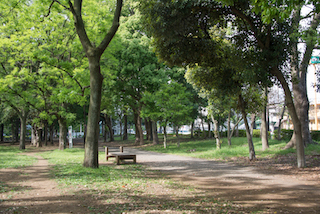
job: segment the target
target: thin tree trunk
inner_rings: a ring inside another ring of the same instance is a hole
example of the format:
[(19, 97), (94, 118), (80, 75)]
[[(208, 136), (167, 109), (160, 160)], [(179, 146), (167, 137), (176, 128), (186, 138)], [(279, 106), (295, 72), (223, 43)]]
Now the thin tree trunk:
[(153, 142), (154, 146), (155, 145), (159, 144), (159, 142), (157, 130), (157, 123), (155, 121), (151, 121), (152, 127)]
[(4, 132), (4, 124), (1, 124), (0, 127), (0, 141), (3, 142), (4, 140), (3, 136)]
[(211, 125), (211, 124), (208, 120), (208, 136), (210, 140), (212, 138)]
[(215, 119), (213, 115), (211, 115), (211, 118), (214, 124), (214, 136), (216, 140), (216, 147), (217, 149), (221, 149), (221, 145), (219, 131), (218, 129), (219, 125), (218, 121), (216, 120)]
[(21, 124), (20, 129), (20, 140), (19, 149), (21, 150), (25, 150), (25, 146), (26, 130), (26, 122), (28, 114), (28, 111), (26, 110), (22, 110), (20, 114), (20, 122), (21, 120), (20, 126)]
[(59, 133), (60, 131), (59, 138), (59, 148), (60, 150), (64, 150), (66, 148), (67, 142), (67, 125), (65, 119), (60, 117), (59, 119), (58, 117), (59, 129)]
[(262, 146), (262, 150), (264, 151), (269, 148), (268, 136), (267, 121), (266, 122), (267, 118), (267, 88), (265, 88), (263, 96), (265, 97), (264, 101), (265, 100), (262, 113), (261, 116), (261, 134)]
[(194, 138), (194, 120), (191, 124), (191, 138)]
[(127, 124), (128, 126), (127, 121), (127, 119), (128, 117), (125, 111), (124, 120), (124, 127), (123, 140), (127, 140), (128, 139), (128, 135), (127, 128), (128, 130)]
[(177, 147), (180, 147), (180, 140), (179, 131), (179, 127), (176, 127), (175, 132), (176, 132), (176, 136), (178, 140), (177, 143)]
[(228, 146), (231, 146), (231, 139), (230, 135), (231, 121), (231, 108), (228, 114), (227, 128), (227, 132)]
[(138, 109), (137, 116), (137, 127), (139, 131), (140, 145), (144, 145), (144, 137), (142, 127), (142, 125), (141, 120), (142, 122), (140, 115), (140, 109)]
[(164, 138), (163, 145), (164, 143), (164, 148), (167, 148), (167, 137), (166, 124), (165, 124), (163, 128), (164, 128)]
[(281, 127), (283, 116), (284, 118), (285, 108), (286, 108), (285, 104), (285, 102), (282, 110), (281, 117), (279, 119), (278, 134), (277, 138), (280, 142), (281, 138)]
[(54, 123), (52, 123), (50, 127), (50, 139), (51, 145), (54, 145)]
[(245, 108), (244, 101), (241, 95), (239, 95), (239, 100), (240, 108), (242, 113), (242, 117), (243, 117), (246, 129), (246, 133), (249, 149), (249, 159), (250, 161), (254, 159), (255, 159), (255, 152), (253, 143), (252, 138), (250, 131), (250, 128), (247, 119), (246, 115), (247, 116)]
[(83, 129), (84, 135), (83, 134), (84, 145), (86, 141), (87, 126), (86, 123), (87, 125), (86, 118), (86, 108), (84, 104), (83, 107), (83, 119), (84, 125)]
[(109, 114), (104, 114), (107, 127), (108, 127), (110, 138), (110, 142), (114, 141), (114, 135), (112, 125), (112, 120), (111, 116), (107, 115)]
[(251, 119), (251, 123), (250, 130), (251, 136), (253, 136), (253, 130), (257, 127), (255, 125), (256, 115), (257, 114), (253, 113), (250, 115)]
[(48, 144), (48, 136), (47, 138), (48, 132), (48, 128), (47, 121), (45, 122), (44, 131), (44, 143), (46, 147)]
[(134, 111), (135, 128), (135, 145), (138, 145), (140, 141), (140, 135), (138, 125), (138, 116), (136, 112)]

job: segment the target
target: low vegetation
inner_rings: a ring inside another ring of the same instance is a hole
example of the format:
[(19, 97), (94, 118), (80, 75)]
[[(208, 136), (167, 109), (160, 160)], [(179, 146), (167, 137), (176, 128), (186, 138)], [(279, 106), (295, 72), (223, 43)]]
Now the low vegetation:
[(0, 168), (13, 168), (29, 166), (34, 164), (37, 160), (36, 158), (24, 155), (20, 155), (21, 152), (23, 152), (19, 150), (18, 147), (10, 146), (0, 146)]
[[(186, 156), (208, 159), (225, 160), (236, 157), (248, 157), (248, 146), (247, 141), (245, 137), (238, 137), (236, 138), (232, 138), (232, 144), (230, 147), (227, 143), (227, 139), (225, 138), (222, 139), (223, 142), (220, 149), (216, 149), (215, 140), (213, 139), (201, 140), (187, 141), (183, 143), (178, 147), (176, 143), (174, 143), (174, 138), (171, 138), (171, 144), (169, 140), (166, 150), (161, 144), (157, 145), (148, 145), (141, 148), (145, 150), (163, 153), (167, 153)], [(296, 154), (295, 149), (292, 148), (288, 149), (283, 149), (288, 141), (281, 141), (269, 139), (269, 149), (262, 151), (262, 144), (260, 138), (253, 138), (254, 145), (257, 158), (272, 157), (283, 155), (287, 155)], [(316, 155), (320, 154), (320, 144), (313, 144), (305, 148), (305, 155)]]
[[(187, 186), (167, 178), (158, 172), (147, 170), (145, 166), (132, 164), (121, 165), (109, 164), (100, 164), (99, 169), (83, 168), (82, 163), (84, 153), (83, 149), (75, 149), (57, 150), (42, 153), (41, 155), (48, 160), (50, 164), (53, 164), (52, 177), (60, 183), (61, 188), (71, 188), (75, 195), (84, 195), (91, 194), (91, 199), (95, 199), (88, 208), (96, 213), (105, 213), (107, 208), (107, 213), (148, 212), (189, 213), (226, 213), (232, 210), (241, 213), (241, 208), (219, 198), (212, 197), (208, 197), (208, 192)], [(104, 152), (99, 152), (99, 159), (104, 160)]]

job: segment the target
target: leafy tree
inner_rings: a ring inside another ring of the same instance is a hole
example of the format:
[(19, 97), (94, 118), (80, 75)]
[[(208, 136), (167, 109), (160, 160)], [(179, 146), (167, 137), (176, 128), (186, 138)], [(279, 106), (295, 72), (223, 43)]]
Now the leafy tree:
[[(281, 66), (286, 62), (287, 57), (289, 30), (289, 25), (276, 19), (269, 23), (264, 22), (263, 17), (257, 11), (256, 5), (251, 4), (247, 1), (223, 1), (223, 4), (219, 2), (197, 1), (192, 0), (173, 2), (165, 0), (159, 1), (155, 1), (141, 2), (141, 8), (148, 30), (154, 37), (157, 52), (160, 57), (169, 63), (179, 65), (193, 65), (197, 62), (200, 66), (215, 67), (221, 66), (224, 58), (231, 58), (230, 54), (226, 54), (223, 43), (218, 38), (223, 36), (227, 39), (232, 41), (238, 49), (244, 53), (239, 55), (243, 62), (251, 62), (251, 66), (256, 66), (255, 72), (246, 72), (245, 74), (247, 79), (256, 80), (256, 82), (264, 82), (269, 76), (273, 76), (279, 81), (285, 92), (287, 106), (293, 120), (295, 128), (297, 147), (297, 163), (298, 167), (305, 167), (304, 149), (301, 131), (301, 124), (296, 111), (292, 97), (292, 93), (288, 84), (285, 73), (281, 70)], [(226, 36), (212, 33), (216, 27), (222, 27), (229, 24), (235, 29), (230, 35)], [(264, 8), (258, 7), (262, 11)]]
[[(166, 128), (169, 123), (179, 128), (181, 125), (189, 123), (193, 119), (189, 116), (192, 110), (192, 106), (190, 103), (191, 94), (187, 92), (186, 88), (180, 83), (174, 81), (170, 81), (161, 85), (160, 89), (154, 92), (155, 93), (146, 92), (143, 100), (146, 104), (143, 110), (143, 116), (149, 117), (154, 121), (160, 121), (160, 123), (164, 128), (164, 148), (166, 148), (167, 142), (166, 140), (167, 138)], [(178, 139), (178, 147), (180, 144), (179, 139), (179, 135), (177, 135)]]
[[(85, 167), (98, 168), (98, 136), (100, 116), (101, 94), (102, 88), (103, 76), (101, 73), (100, 61), (103, 54), (109, 45), (119, 26), (119, 20), (122, 7), (122, 0), (117, 0), (115, 8), (109, 6), (111, 5), (109, 1), (98, 1), (100, 2), (92, 1), (87, 2), (84, 8), (81, 0), (74, 0), (73, 3), (69, 0), (64, 2), (53, 0), (51, 2), (49, 10), (51, 10), (55, 2), (63, 6), (63, 8), (71, 12), (73, 16), (76, 31), (81, 42), (84, 51), (89, 63), (90, 77), (90, 97), (87, 132), (85, 148), (85, 155), (83, 164)], [(114, 11), (112, 25), (110, 25), (110, 15), (106, 20), (105, 13), (107, 10)], [(96, 31), (92, 30), (97, 26)], [(108, 31), (106, 30), (109, 25), (110, 27)], [(102, 39), (100, 35), (105, 35)], [(95, 21), (92, 17), (96, 17)], [(99, 21), (99, 25), (95, 24)], [(96, 39), (101, 39), (100, 41)]]

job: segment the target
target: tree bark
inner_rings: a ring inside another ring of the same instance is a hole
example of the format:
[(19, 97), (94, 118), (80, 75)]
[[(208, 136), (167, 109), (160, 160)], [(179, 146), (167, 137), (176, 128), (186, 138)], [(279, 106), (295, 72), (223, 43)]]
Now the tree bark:
[(159, 144), (159, 141), (157, 131), (157, 125), (156, 121), (151, 121), (152, 127), (153, 142), (154, 146), (155, 145)]
[(166, 129), (167, 125), (165, 124), (163, 128), (164, 128), (164, 138), (163, 145), (164, 143), (164, 148), (167, 148), (167, 133)]
[(135, 145), (138, 145), (140, 141), (140, 135), (138, 125), (138, 116), (136, 112), (134, 110), (134, 114), (135, 128)]
[(271, 75), (272, 73), (278, 79), (284, 90), (285, 94), (286, 105), (291, 116), (293, 123), (294, 127), (294, 131), (296, 138), (296, 142), (297, 160), (297, 164), (298, 168), (302, 168), (305, 167), (305, 162), (304, 145), (302, 137), (302, 129), (301, 124), (296, 111), (291, 92), (289, 86), (284, 77), (281, 71), (277, 68), (273, 68), (271, 71)]
[(250, 116), (251, 118), (251, 122), (250, 131), (252, 137), (253, 135), (253, 131), (256, 127), (255, 122), (256, 118), (256, 114), (254, 113), (253, 112)]
[(66, 148), (67, 142), (67, 126), (66, 121), (65, 119), (60, 117), (59, 119), (58, 117), (59, 129), (59, 133), (60, 131), (59, 138), (59, 148), (60, 150), (64, 150)]
[(267, 91), (268, 90), (266, 87), (263, 93), (265, 103), (264, 101), (264, 103), (263, 110), (261, 114), (261, 134), (262, 146), (262, 150), (264, 151), (269, 148), (268, 136), (267, 119), (267, 102), (268, 104)]
[(128, 127), (127, 120), (128, 117), (125, 111), (124, 120), (124, 127), (123, 140), (128, 140), (128, 132), (127, 131)]
[(285, 102), (284, 104), (281, 115), (279, 119), (278, 134), (277, 138), (280, 142), (281, 138), (281, 128), (282, 120), (284, 116), (286, 105), (285, 107)]
[(68, 0), (70, 11), (72, 12), (74, 19), (75, 28), (87, 57), (89, 62), (90, 78), (90, 97), (88, 118), (87, 125), (88, 123), (85, 147), (85, 153), (83, 165), (84, 167), (99, 168), (98, 159), (98, 146), (99, 128), (100, 114), (101, 96), (103, 76), (102, 76), (100, 68), (100, 59), (102, 55), (110, 43), (116, 32), (118, 30), (120, 17), (122, 6), (122, 0), (117, 0), (117, 5), (115, 11), (112, 25), (102, 41), (97, 48), (90, 40), (87, 34), (81, 12), (82, 8), (82, 0), (74, 0), (74, 5)]
[(23, 109), (20, 113), (19, 116), (20, 114), (20, 140), (19, 149), (21, 150), (25, 150), (25, 146), (26, 132), (26, 123), (28, 114), (28, 110)]
[(239, 95), (239, 105), (242, 113), (242, 117), (243, 117), (246, 129), (246, 133), (249, 149), (249, 159), (250, 161), (254, 159), (255, 159), (255, 152), (253, 143), (252, 138), (250, 131), (250, 128), (247, 119), (247, 114), (245, 108), (244, 101), (241, 95)]
[(231, 108), (228, 114), (227, 128), (227, 132), (228, 146), (231, 146), (231, 139), (230, 135), (231, 121)]
[(179, 128), (177, 125), (175, 129), (176, 136), (178, 141), (177, 142), (177, 147), (180, 147), (180, 139), (179, 132)]
[(3, 142), (4, 138), (3, 140), (4, 128), (4, 124), (1, 124), (0, 127), (0, 141)]
[(111, 116), (107, 115), (109, 114), (104, 114), (107, 127), (108, 127), (110, 138), (110, 142), (114, 141), (114, 135), (112, 125), (112, 120)]
[(50, 127), (50, 139), (51, 145), (54, 145), (54, 123), (52, 123)]
[(216, 140), (216, 147), (217, 149), (221, 149), (221, 145), (219, 131), (218, 127), (219, 127), (218, 121), (216, 120), (215, 119), (213, 115), (211, 115), (211, 118), (214, 124), (214, 136)]
[(194, 122), (192, 122), (191, 125), (191, 136), (189, 137), (194, 138), (194, 132), (193, 134), (194, 130)]

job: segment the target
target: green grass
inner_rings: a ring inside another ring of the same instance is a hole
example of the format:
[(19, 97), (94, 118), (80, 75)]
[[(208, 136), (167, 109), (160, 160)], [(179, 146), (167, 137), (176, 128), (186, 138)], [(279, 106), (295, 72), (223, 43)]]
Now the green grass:
[[(232, 138), (232, 145), (228, 146), (226, 137), (222, 139), (223, 141), (221, 149), (217, 149), (215, 143), (215, 139), (205, 140), (199, 140), (184, 142), (183, 141), (178, 148), (176, 143), (169, 143), (165, 149), (162, 144), (156, 145), (152, 145), (144, 147), (142, 149), (155, 152), (175, 154), (179, 155), (209, 159), (224, 159), (234, 157), (245, 157), (249, 155), (247, 139), (244, 137), (240, 137), (236, 138)], [(269, 139), (269, 149), (262, 151), (262, 144), (260, 138), (253, 138), (254, 145), (257, 158), (258, 157), (271, 157), (279, 155), (283, 155), (295, 153), (295, 149), (289, 149), (283, 150), (282, 148), (286, 145), (286, 141), (281, 141), (273, 140)], [(306, 155), (313, 154), (320, 154), (320, 145), (309, 145), (305, 151)]]
[(20, 150), (17, 147), (13, 146), (0, 146), (0, 168), (15, 168), (29, 166), (34, 164), (37, 160), (36, 158), (24, 155), (19, 155), (19, 153), (25, 152)]

